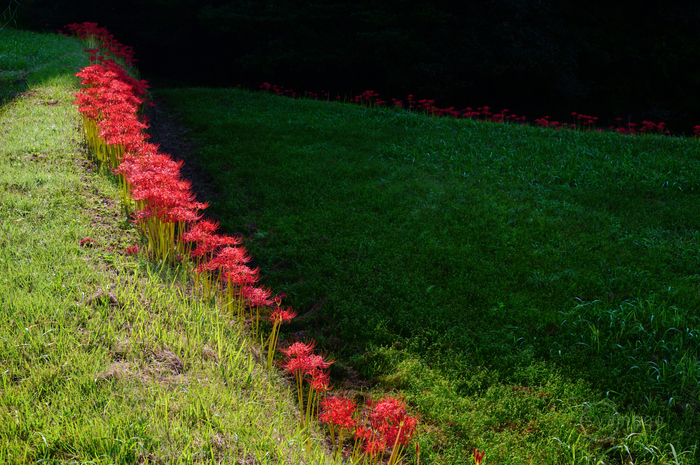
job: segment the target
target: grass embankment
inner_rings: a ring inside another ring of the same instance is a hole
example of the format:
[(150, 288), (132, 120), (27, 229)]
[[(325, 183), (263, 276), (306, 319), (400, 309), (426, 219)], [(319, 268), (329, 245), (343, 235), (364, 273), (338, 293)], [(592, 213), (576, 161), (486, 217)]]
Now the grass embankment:
[[(125, 249), (138, 241), (134, 228), (125, 218), (118, 201), (118, 187), (108, 174), (98, 174), (81, 143), (79, 118), (73, 102), (78, 83), (73, 74), (88, 63), (81, 43), (61, 36), (6, 30), (0, 32), (0, 88), (5, 104), (0, 109), (0, 463), (54, 463), (332, 463), (319, 439), (313, 438), (307, 447), (305, 437), (298, 429), (292, 394), (277, 374), (262, 368), (252, 342), (214, 308), (193, 297), (173, 273), (124, 254)], [(95, 241), (79, 245), (87, 236)]]
[[(213, 194), (210, 211), (229, 232), (242, 232), (266, 282), (278, 292), (286, 292), (303, 315), (288, 331), (304, 331), (342, 360), (389, 388), (399, 388), (423, 415), (424, 429), (418, 433), (426, 463), (470, 463), (471, 447), (484, 448), (489, 463), (695, 463), (700, 421), (700, 323), (700, 151), (697, 140), (650, 136), (636, 137), (432, 118), (393, 109), (372, 109), (237, 90), (183, 89), (158, 91), (180, 114), (198, 146), (196, 157)], [(348, 374), (338, 362), (334, 374), (338, 382)]]

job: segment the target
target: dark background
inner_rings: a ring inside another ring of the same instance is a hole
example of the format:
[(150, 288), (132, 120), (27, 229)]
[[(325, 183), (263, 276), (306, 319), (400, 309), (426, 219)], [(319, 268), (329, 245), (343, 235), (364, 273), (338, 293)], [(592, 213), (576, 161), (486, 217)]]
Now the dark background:
[(506, 108), (531, 120), (547, 115), (570, 122), (572, 111), (600, 117), (600, 126), (613, 125), (615, 116), (638, 122), (642, 120), (666, 121), (674, 132), (692, 133), (692, 126), (700, 123), (700, 1), (557, 1), (529, 0), (441, 1), (381, 0), (377, 1), (285, 0), (252, 1), (140, 0), (23, 0), (18, 25), (35, 30), (54, 30), (69, 23), (91, 21), (107, 28), (121, 43), (135, 47), (141, 73), (154, 84), (257, 87), (265, 81), (298, 91), (325, 91), (351, 97), (371, 88), (387, 100), (414, 94), (416, 99), (433, 98), (440, 107), (490, 106), (498, 110)]

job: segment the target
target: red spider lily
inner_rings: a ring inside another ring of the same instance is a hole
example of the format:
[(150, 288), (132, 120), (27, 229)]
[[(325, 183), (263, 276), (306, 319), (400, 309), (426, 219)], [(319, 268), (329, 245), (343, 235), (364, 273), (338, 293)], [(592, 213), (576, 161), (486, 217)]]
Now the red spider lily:
[(372, 429), (363, 426), (355, 429), (355, 434), (356, 440), (359, 439), (362, 446), (363, 453), (371, 457), (375, 457), (377, 462), (380, 456), (384, 453), (387, 445), (382, 436)]
[[(180, 235), (180, 241), (183, 245), (183, 254), (187, 257), (200, 257), (213, 251), (219, 241), (214, 237), (214, 233), (218, 228), (220, 224), (205, 219), (201, 219), (196, 222), (186, 231)], [(193, 254), (193, 245), (197, 247), (198, 251)]]
[(83, 247), (89, 247), (93, 246), (94, 242), (94, 240), (88, 237), (87, 237), (80, 240), (79, 245)]
[(318, 369), (312, 372), (309, 377), (308, 381), (310, 386), (312, 390), (318, 392), (318, 393), (330, 391), (331, 388), (330, 383), (330, 377), (329, 373)]
[(404, 446), (409, 442), (413, 435), (417, 424), (417, 420), (409, 416), (406, 412), (406, 406), (404, 402), (398, 399), (392, 397), (388, 397), (379, 401), (375, 406), (373, 411), (369, 416), (370, 423), (382, 431), (386, 437), (389, 444), (399, 444)]
[[(304, 413), (304, 391), (303, 384), (306, 379), (309, 383), (309, 391), (305, 414), (300, 415), (300, 423), (302, 427), (309, 423), (318, 402), (319, 394), (328, 390), (328, 375), (323, 371), (335, 362), (324, 360), (322, 356), (313, 354), (312, 350), (314, 342), (308, 344), (296, 343), (286, 350), (281, 350), (288, 358), (286, 362), (281, 365), (285, 370), (294, 375), (296, 381), (298, 398), (300, 409)], [(268, 351), (268, 364), (271, 360)]]
[[(522, 125), (527, 125), (527, 117), (509, 113), (508, 108), (496, 113), (492, 112), (489, 106), (478, 107), (474, 111), (470, 106), (458, 112), (454, 107), (440, 108), (435, 105), (435, 101), (431, 99), (423, 99), (416, 102), (413, 95), (409, 94), (407, 100), (407, 111), (417, 110), (434, 117), (472, 118), (495, 123), (517, 122)], [(567, 123), (551, 120), (550, 116), (535, 119), (535, 123), (543, 127), (559, 130), (569, 129), (575, 130), (603, 132), (603, 129), (594, 127), (600, 118), (571, 111), (574, 123)], [(386, 101), (378, 98), (379, 94), (373, 91), (368, 90), (348, 100), (352, 103), (370, 107), (385, 105)], [(652, 123), (642, 130), (609, 127), (610, 130), (624, 134), (638, 134), (652, 132), (660, 134), (671, 134), (661, 123)], [(280, 95), (289, 95), (293, 97), (296, 95), (293, 91), (264, 82), (259, 88), (265, 92), (272, 91)], [(391, 102), (395, 108), (404, 108), (403, 100), (392, 98)], [(319, 99), (319, 94), (308, 91), (304, 94), (310, 98)], [(328, 99), (328, 92), (322, 90), (321, 95)], [(340, 95), (336, 99), (340, 101)]]
[[(413, 436), (417, 425), (417, 420), (406, 413), (406, 404), (402, 400), (392, 397), (387, 397), (374, 404), (368, 400), (368, 407), (373, 408), (368, 415), (368, 425), (355, 430), (356, 440), (361, 443), (364, 454), (374, 457), (375, 462), (383, 454), (387, 447), (391, 447), (391, 453), (388, 463), (394, 465), (399, 462), (405, 447)], [(359, 449), (356, 441), (356, 454)]]
[[(212, 286), (217, 282), (222, 283), (221, 292), (221, 299), (231, 315), (236, 315), (239, 322), (243, 323), (244, 319), (245, 300), (241, 292), (241, 288), (255, 283), (258, 279), (258, 269), (252, 269), (245, 265), (252, 259), (244, 247), (236, 247), (226, 246), (219, 250), (218, 254), (212, 258), (208, 262), (202, 263), (199, 269), (207, 272), (206, 276)], [(225, 242), (240, 242), (240, 238), (233, 238), (226, 236), (214, 236), (213, 245), (217, 246)]]
[(296, 342), (286, 349), (279, 349), (279, 351), (289, 359), (303, 357), (311, 354), (316, 344), (313, 340), (307, 343)]
[(324, 370), (330, 367), (335, 361), (325, 361), (321, 355), (312, 354), (307, 355), (298, 358), (302, 361), (303, 370), (305, 374), (313, 374), (317, 370)]
[(270, 321), (274, 323), (279, 323), (291, 321), (296, 315), (297, 317), (297, 312), (292, 310), (291, 308), (284, 309), (278, 308), (274, 310), (269, 318)]
[(273, 299), (276, 305), (279, 306), (281, 305), (281, 300), (286, 296), (285, 292), (274, 297), (274, 299)]
[(134, 256), (138, 254), (139, 250), (139, 246), (137, 245), (132, 245), (127, 248), (125, 252), (127, 255), (131, 255)]
[(250, 285), (246, 285), (241, 289), (240, 294), (245, 301), (246, 305), (252, 309), (255, 308), (255, 322), (253, 326), (253, 335), (257, 336), (259, 324), (261, 308), (265, 308), (269, 307), (273, 304), (273, 300), (270, 299), (272, 292), (269, 288), (262, 288), (254, 287)]
[(268, 288), (259, 288), (251, 286), (245, 286), (241, 291), (242, 295), (245, 299), (248, 306), (253, 307), (267, 307), (271, 306), (273, 302), (270, 298), (272, 291)]
[(124, 61), (125, 64), (130, 65), (134, 64), (136, 61), (133, 56), (133, 48), (129, 46), (125, 46), (119, 43), (106, 29), (98, 27), (97, 23), (92, 23), (86, 22), (81, 24), (72, 24), (65, 26), (66, 29), (79, 38), (88, 40), (89, 44), (99, 45), (101, 49), (109, 51), (109, 54)]
[(357, 426), (357, 422), (354, 416), (357, 405), (354, 400), (335, 396), (324, 398), (320, 403), (321, 407), (321, 413), (319, 416), (320, 421), (327, 423), (340, 428), (353, 428)]
[(484, 456), (485, 452), (480, 450), (474, 447), (473, 452), (473, 456), (476, 465), (480, 465), (482, 463)]
[(336, 450), (336, 455), (342, 452), (343, 438), (344, 429), (348, 430), (357, 426), (357, 423), (354, 417), (356, 406), (355, 400), (334, 396), (332, 397), (327, 397), (320, 401), (321, 412), (319, 416), (319, 420), (328, 425), (331, 437), (331, 443), (335, 448), (335, 430), (337, 427), (339, 431), (338, 438), (338, 446)]
[[(251, 258), (243, 247), (234, 247), (241, 243), (241, 238), (215, 234), (218, 224), (202, 220), (201, 210), (207, 208), (208, 204), (195, 201), (190, 182), (180, 176), (181, 162), (174, 161), (168, 155), (160, 153), (158, 147), (147, 142), (148, 119), (141, 114), (148, 86), (145, 81), (137, 81), (126, 72), (124, 65), (133, 63), (133, 50), (120, 44), (104, 29), (93, 23), (67, 25), (67, 30), (89, 42), (88, 53), (93, 64), (77, 73), (83, 88), (76, 96), (76, 102), (82, 115), (85, 137), (98, 160), (109, 165), (119, 178), (123, 199), (127, 209), (135, 208), (134, 218), (148, 241), (148, 251), (151, 257), (166, 260), (176, 257), (194, 259), (197, 281), (201, 283), (206, 297), (215, 289), (221, 289), (221, 299), (232, 312), (236, 309), (241, 322), (246, 304), (257, 307), (256, 328), (261, 306), (271, 306), (273, 302), (278, 306), (271, 316), (273, 327), (270, 343), (276, 345), (280, 325), (297, 315), (290, 309), (280, 308), (282, 295), (270, 300), (271, 290), (257, 290), (252, 286), (258, 279), (258, 270), (246, 266)], [(328, 378), (322, 372), (310, 376), (315, 392), (322, 392), (328, 388)], [(295, 92), (267, 84), (262, 86), (263, 90), (271, 89), (279, 95), (296, 96)], [(300, 374), (312, 365), (323, 366), (312, 357), (303, 357)], [(136, 253), (139, 249), (134, 245), (126, 250), (128, 254)], [(274, 356), (274, 346), (269, 352)]]
[(318, 370), (325, 370), (335, 361), (325, 361), (322, 356), (314, 354), (310, 351), (313, 346), (309, 344), (305, 346), (296, 346), (296, 343), (286, 350), (280, 349), (283, 354), (292, 354), (285, 363), (280, 366), (298, 378), (300, 385), (304, 375), (312, 375)]
[[(268, 350), (268, 367), (271, 367), (278, 340), (280, 328), (283, 322), (287, 322), (296, 317), (297, 313), (290, 308), (284, 309), (280, 307), (274, 310), (269, 318), (273, 325), (271, 333), (269, 337)], [(296, 361), (302, 363), (305, 361), (304, 357), (308, 357), (309, 355), (295, 358)]]
[(307, 380), (309, 387), (305, 420), (305, 424), (310, 424), (311, 419), (318, 410), (318, 407), (320, 396), (330, 390), (330, 378), (328, 373), (320, 369), (315, 369), (308, 373), (307, 372), (308, 377)]

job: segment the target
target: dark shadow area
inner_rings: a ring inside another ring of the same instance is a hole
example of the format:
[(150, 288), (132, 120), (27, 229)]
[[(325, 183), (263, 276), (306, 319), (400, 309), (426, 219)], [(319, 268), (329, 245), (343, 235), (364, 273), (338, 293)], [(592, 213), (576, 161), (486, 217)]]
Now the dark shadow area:
[(537, 0), (467, 1), (456, 5), (436, 0), (425, 2), (386, 0), (379, 2), (324, 1), (311, 3), (283, 0), (269, 2), (177, 0), (166, 2), (156, 0), (108, 2), (27, 0), (19, 18), (23, 26), (41, 30), (54, 29), (74, 22), (93, 21), (107, 28), (120, 42), (134, 45), (142, 72), (151, 82), (177, 86), (241, 86), (256, 88), (265, 81), (298, 91), (329, 92), (331, 96), (351, 97), (369, 89), (379, 92), (384, 99), (414, 97), (434, 99), (440, 107), (490, 106), (528, 116), (530, 120), (547, 115), (565, 122), (572, 111), (599, 117), (598, 127), (609, 127), (617, 117), (629, 121), (666, 121), (672, 132), (689, 134), (699, 121), (700, 31), (700, 5), (687, 1), (669, 3), (647, 2), (544, 2)]

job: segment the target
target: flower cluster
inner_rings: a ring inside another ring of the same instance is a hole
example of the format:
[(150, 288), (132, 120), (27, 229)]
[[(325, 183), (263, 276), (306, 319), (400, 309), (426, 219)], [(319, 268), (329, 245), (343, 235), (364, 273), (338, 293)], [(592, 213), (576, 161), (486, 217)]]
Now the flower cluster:
[(383, 106), (386, 102), (379, 98), (379, 94), (376, 92), (371, 90), (367, 90), (351, 99), (351, 103), (360, 104), (358, 105), (369, 107), (379, 106)]
[[(129, 68), (134, 62), (132, 50), (120, 44), (104, 29), (93, 23), (67, 25), (67, 30), (92, 45), (87, 51), (93, 64), (77, 72), (83, 87), (76, 97), (76, 103), (82, 116), (85, 139), (97, 160), (108, 167), (119, 179), (123, 203), (147, 242), (143, 250), (151, 260), (176, 261), (193, 272), (195, 287), (208, 299), (216, 298), (219, 306), (240, 322), (246, 321), (246, 309), (250, 312), (251, 327), (256, 336), (261, 316), (266, 314), (272, 328), (268, 341), (268, 366), (273, 363), (281, 325), (298, 315), (292, 308), (282, 306), (283, 295), (273, 296), (271, 289), (254, 286), (259, 279), (258, 269), (248, 266), (252, 258), (241, 244), (242, 238), (218, 233), (219, 224), (202, 217), (207, 204), (196, 201), (189, 181), (180, 176), (181, 162), (175, 161), (148, 140), (148, 121), (142, 113), (147, 102), (147, 82), (134, 79)], [(333, 443), (338, 428), (338, 448), (342, 453), (343, 433), (354, 429), (355, 441), (354, 456), (364, 456), (364, 462), (377, 464), (389, 452), (389, 465), (398, 464), (404, 448), (414, 434), (417, 421), (407, 414), (404, 401), (389, 397), (369, 405), (364, 426), (359, 427), (354, 417), (356, 406), (353, 400), (325, 396), (330, 389), (329, 368), (333, 362), (314, 352), (315, 343), (297, 342), (280, 351), (285, 357), (282, 367), (296, 379), (301, 426), (306, 428), (322, 408), (319, 419), (328, 425)], [(359, 96), (358, 102), (369, 106), (385, 104), (369, 91)], [(264, 83), (261, 89), (282, 95), (297, 96), (294, 92)], [(127, 255), (137, 255), (141, 249), (135, 244), (126, 249)], [(419, 102), (426, 111), (431, 111), (432, 101)], [(93, 239), (84, 238), (79, 245), (91, 246)]]
[(621, 134), (639, 134), (652, 133), (669, 135), (671, 133), (666, 129), (666, 125), (664, 122), (656, 123), (644, 120), (638, 129), (636, 123), (628, 122), (624, 127), (622, 124), (622, 118), (616, 118), (617, 127), (611, 125), (610, 129)]
[[(92, 62), (98, 61), (102, 62), (110, 56), (116, 60), (123, 60), (123, 63), (130, 66), (136, 63), (134, 56), (134, 51), (132, 47), (121, 44), (104, 28), (99, 27), (97, 23), (85, 22), (83, 23), (76, 23), (65, 26), (68, 32), (64, 35), (72, 35), (86, 41), (90, 47), (86, 52), (90, 53), (90, 58)], [(59, 33), (64, 33), (60, 30)]]
[[(404, 401), (394, 397), (385, 397), (375, 403), (368, 401), (365, 421), (361, 427), (355, 416), (357, 406), (354, 400), (342, 397), (334, 396), (321, 400), (321, 412), (318, 420), (328, 425), (333, 446), (336, 450), (336, 455), (343, 452), (343, 432), (354, 430), (355, 443), (352, 452), (352, 463), (358, 463), (360, 458), (364, 457), (363, 463), (379, 463), (385, 455), (389, 454), (388, 463), (392, 465), (399, 463), (406, 446), (415, 434), (417, 423), (417, 419), (409, 415)], [(336, 449), (335, 438), (335, 433), (338, 429), (338, 443)]]
[[(308, 343), (296, 342), (285, 349), (279, 351), (287, 358), (281, 367), (294, 376), (296, 383), (299, 405), (302, 412), (300, 416), (300, 424), (307, 427), (318, 408), (320, 397), (330, 390), (329, 383), (329, 374), (327, 370), (334, 362), (324, 360), (323, 356), (314, 353), (315, 342)], [(307, 398), (305, 413), (304, 412), (305, 396)], [(303, 394), (308, 391), (307, 396)]]
[(573, 127), (569, 126), (573, 129), (588, 131), (592, 129), (592, 128), (598, 120), (598, 117), (595, 117), (578, 113), (573, 111), (571, 114), (574, 119)]
[[(218, 224), (201, 217), (208, 204), (196, 201), (189, 182), (180, 175), (182, 164), (160, 151), (158, 146), (148, 142), (148, 122), (143, 113), (147, 100), (148, 83), (133, 78), (130, 67), (134, 62), (132, 49), (119, 44), (107, 31), (93, 23), (67, 25), (69, 32), (88, 42), (93, 47), (87, 50), (94, 63), (76, 73), (83, 86), (76, 96), (76, 103), (83, 118), (83, 130), (87, 142), (98, 161), (108, 166), (119, 179), (123, 203), (147, 241), (144, 250), (152, 260), (178, 261), (194, 271), (196, 288), (208, 299), (216, 297), (220, 305), (241, 323), (246, 319), (245, 310), (250, 309), (256, 332), (261, 312), (272, 311), (274, 340), (279, 329), (278, 324), (295, 316), (291, 310), (273, 310), (274, 300), (269, 289), (253, 287), (259, 279), (257, 268), (248, 267), (251, 257), (241, 245), (241, 238), (217, 233)], [(127, 249), (127, 254), (137, 254), (139, 247), (133, 246)]]
[(264, 92), (273, 92), (280, 96), (288, 96), (292, 98), (296, 98), (296, 92), (288, 89), (284, 89), (283, 87), (270, 84), (266, 82), (259, 87)]
[[(506, 109), (494, 112), (491, 107), (487, 106), (473, 108), (469, 107), (459, 110), (454, 107), (440, 108), (435, 104), (435, 100), (427, 99), (416, 100), (413, 94), (409, 94), (405, 102), (400, 99), (392, 98), (389, 103), (395, 108), (421, 112), (432, 117), (448, 117), (460, 119), (473, 119), (495, 123), (506, 123), (528, 125), (528, 118), (523, 115), (519, 116)], [(558, 130), (573, 130), (603, 132), (603, 128), (597, 128), (598, 117), (572, 112), (573, 122), (569, 123), (554, 120), (549, 116), (535, 119), (534, 123), (540, 127)], [(608, 127), (608, 130), (622, 134), (637, 135), (650, 134), (671, 135), (664, 122), (641, 121), (639, 129), (636, 123), (627, 123), (624, 127), (621, 123), (622, 118), (615, 118), (619, 125)], [(386, 106), (388, 102), (380, 98), (378, 93), (370, 89), (348, 100), (349, 102), (367, 107), (375, 107)], [(273, 92), (281, 96), (296, 98), (298, 94), (292, 90), (265, 82), (259, 88), (266, 92)], [(314, 99), (320, 100), (318, 93), (307, 91), (301, 95)], [(694, 127), (695, 138), (700, 134), (700, 124)], [(327, 90), (321, 93), (329, 101)], [(341, 97), (337, 96), (336, 101), (342, 101)]]

